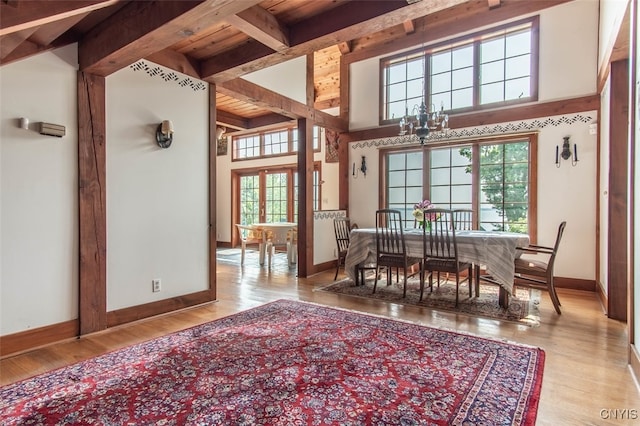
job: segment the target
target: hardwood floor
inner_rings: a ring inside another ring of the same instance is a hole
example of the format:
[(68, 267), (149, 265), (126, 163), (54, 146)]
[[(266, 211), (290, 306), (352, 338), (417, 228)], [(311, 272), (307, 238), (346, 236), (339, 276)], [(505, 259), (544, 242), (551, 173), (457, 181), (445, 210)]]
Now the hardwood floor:
[(218, 301), (203, 305), (117, 327), (77, 339), (66, 341), (0, 360), (0, 385), (10, 383), (129, 345), (225, 316), (281, 298), (302, 300), (406, 320), (430, 326), (440, 327), (542, 347), (546, 353), (542, 391), (538, 414), (537, 425), (620, 425), (640, 423), (640, 394), (627, 365), (627, 324), (607, 319), (594, 293), (583, 292), (558, 289), (563, 315), (557, 315), (547, 294), (543, 294), (540, 310), (541, 326), (534, 328), (517, 324), (484, 319), (410, 306), (395, 305), (373, 300), (365, 300), (316, 290), (323, 285), (332, 282), (335, 270), (326, 271), (306, 279), (296, 279), (295, 268), (290, 268), (281, 259), (274, 264), (271, 271), (248, 258), (242, 268), (230, 257), (220, 257), (217, 270)]

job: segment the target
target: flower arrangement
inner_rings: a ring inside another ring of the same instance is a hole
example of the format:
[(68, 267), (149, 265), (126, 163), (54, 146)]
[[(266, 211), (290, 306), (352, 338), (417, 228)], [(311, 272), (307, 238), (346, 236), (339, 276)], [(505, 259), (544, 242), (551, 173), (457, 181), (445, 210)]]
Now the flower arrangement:
[(412, 214), (421, 228), (424, 228), (426, 224), (428, 226), (432, 220), (436, 220), (438, 217), (431, 217), (434, 215), (429, 215), (430, 217), (424, 217), (424, 210), (437, 207), (429, 201), (431, 200), (425, 199), (414, 205), (414, 209)]

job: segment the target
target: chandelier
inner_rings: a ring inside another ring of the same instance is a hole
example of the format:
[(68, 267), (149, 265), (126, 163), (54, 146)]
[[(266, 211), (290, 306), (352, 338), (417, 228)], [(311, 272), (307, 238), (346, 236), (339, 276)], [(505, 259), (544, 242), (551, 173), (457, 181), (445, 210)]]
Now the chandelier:
[(428, 111), (424, 99), (420, 106), (413, 106), (412, 113), (417, 110), (417, 114), (409, 116), (407, 112), (404, 117), (402, 117), (399, 123), (400, 131), (399, 136), (415, 133), (419, 140), (421, 145), (424, 145), (426, 139), (429, 133), (445, 131), (448, 130), (448, 123), (449, 117), (444, 111), (444, 106), (442, 105), (440, 111), (435, 111), (435, 105), (432, 111)]

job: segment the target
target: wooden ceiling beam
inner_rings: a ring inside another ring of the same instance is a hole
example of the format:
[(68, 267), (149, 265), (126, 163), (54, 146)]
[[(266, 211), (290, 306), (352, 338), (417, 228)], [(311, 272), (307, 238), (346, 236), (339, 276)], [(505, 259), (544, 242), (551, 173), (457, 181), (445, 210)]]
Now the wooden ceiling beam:
[(85, 13), (77, 14), (40, 27), (37, 30), (29, 39), (31, 41), (41, 46), (47, 46), (88, 15), (89, 11)]
[(289, 31), (290, 48), (279, 52), (261, 49), (251, 45), (259, 42), (252, 41), (240, 47), (203, 61), (202, 66), (203, 78), (211, 82), (218, 83), (231, 80), (247, 73), (280, 63), (342, 42), (365, 36), (373, 31), (401, 24), (405, 21), (466, 2), (466, 0), (439, 0), (423, 1), (411, 4), (400, 1), (376, 1), (354, 0), (291, 26)]
[(101, 76), (106, 76), (158, 51), (163, 50), (180, 41), (224, 20), (229, 16), (237, 13), (260, 2), (260, 0), (210, 0), (166, 1), (156, 0), (154, 1), (133, 1), (102, 22), (88, 33), (80, 43), (78, 51), (80, 70)]
[(228, 16), (226, 19), (227, 22), (250, 37), (256, 40), (275, 51), (281, 51), (289, 47), (289, 29), (283, 24), (273, 15), (264, 9), (258, 6), (254, 6), (235, 15)]
[(14, 5), (4, 2), (0, 2), (0, 36), (44, 25), (74, 16), (88, 13), (92, 11), (116, 4), (119, 0), (86, 1), (82, 0), (52, 1), (44, 0), (33, 0), (29, 1), (20, 1)]
[[(216, 112), (216, 124), (227, 126), (225, 127), (241, 130), (245, 130), (250, 128), (249, 119), (223, 110), (217, 109)], [(216, 91), (219, 91), (217, 87), (216, 86)]]
[[(74, 42), (75, 41), (65, 35), (57, 39), (52, 43), (45, 46), (42, 46), (28, 40), (24, 41), (8, 55), (3, 57), (0, 61), (0, 65), (5, 65), (37, 54), (56, 49)], [(4, 43), (0, 39), (0, 44)]]
[(317, 110), (304, 104), (257, 85), (248, 81), (239, 78), (216, 85), (217, 91), (232, 97), (258, 106), (272, 111), (276, 113), (292, 119), (305, 118), (309, 119), (316, 125), (333, 129), (344, 132), (348, 130), (348, 124), (346, 120)]
[(170, 49), (165, 49), (154, 53), (144, 58), (157, 64), (179, 72), (194, 78), (200, 79), (199, 62), (190, 58), (183, 54)]
[(37, 29), (37, 27), (33, 27), (5, 35), (0, 38), (0, 59), (3, 59), (16, 49), (19, 45), (26, 41)]
[(249, 129), (255, 129), (273, 125), (293, 121), (288, 117), (280, 114), (274, 113), (269, 113), (249, 119)]

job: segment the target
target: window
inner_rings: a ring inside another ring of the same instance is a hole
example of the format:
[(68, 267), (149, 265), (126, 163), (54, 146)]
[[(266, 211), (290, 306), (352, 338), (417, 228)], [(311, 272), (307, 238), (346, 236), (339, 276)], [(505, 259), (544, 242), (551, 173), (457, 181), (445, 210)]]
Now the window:
[[(297, 128), (286, 128), (284, 129), (272, 130), (250, 135), (232, 136), (232, 149), (233, 160), (257, 159), (260, 158), (284, 155), (290, 155), (298, 152), (298, 135)], [(314, 125), (313, 132), (313, 151), (320, 152), (320, 136), (321, 128)]]
[(535, 136), (518, 140), (463, 143), (456, 146), (426, 148), (421, 150), (389, 151), (385, 153), (385, 206), (401, 210), (407, 226), (413, 226), (413, 205), (424, 199), (428, 199), (439, 208), (470, 208), (478, 212), (478, 229), (531, 233), (529, 224), (536, 219), (531, 217), (536, 201), (530, 196), (535, 193), (535, 182), (530, 179), (535, 169), (535, 157), (531, 155), (535, 147)]
[[(239, 192), (234, 201), (234, 216), (238, 218), (240, 224), (249, 224), (261, 222), (297, 222), (299, 193), (298, 182), (298, 173), (295, 165), (288, 166), (262, 167), (258, 170), (237, 170), (233, 172), (233, 186), (237, 185)], [(316, 161), (314, 165), (313, 180), (313, 210), (319, 210), (321, 193), (320, 182), (320, 163)]]
[(425, 98), (431, 110), (443, 108), (449, 112), (458, 112), (522, 102), (529, 102), (537, 99), (537, 37), (538, 19), (536, 17), (507, 26), (475, 34), (443, 44), (428, 47), (381, 60), (381, 76), (383, 99), (382, 106), (382, 123), (388, 123), (408, 115), (416, 115), (414, 110)]

